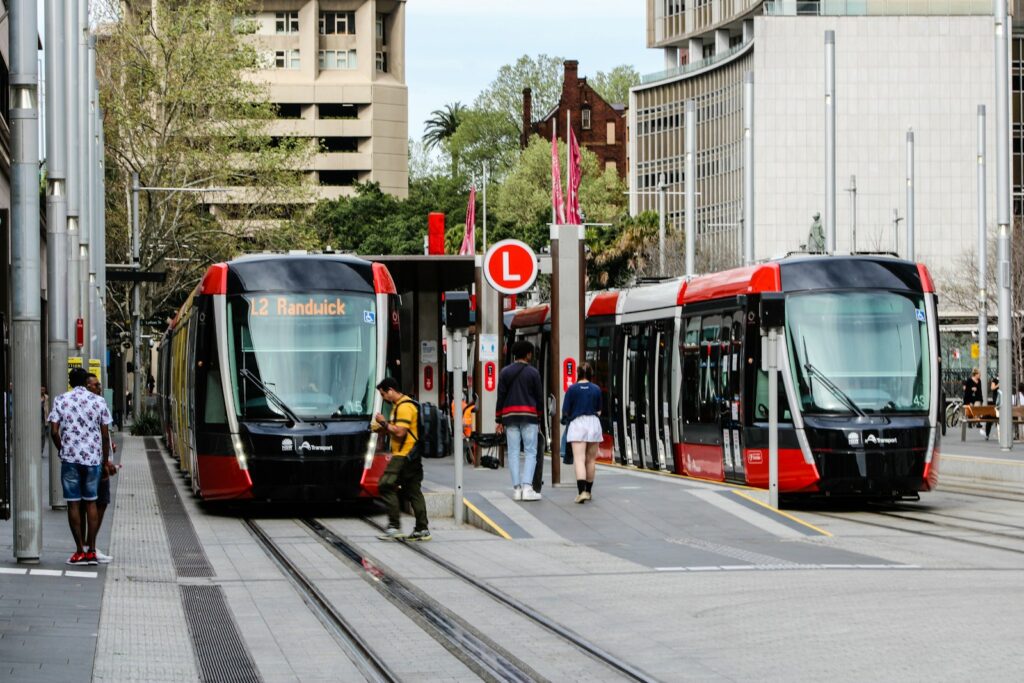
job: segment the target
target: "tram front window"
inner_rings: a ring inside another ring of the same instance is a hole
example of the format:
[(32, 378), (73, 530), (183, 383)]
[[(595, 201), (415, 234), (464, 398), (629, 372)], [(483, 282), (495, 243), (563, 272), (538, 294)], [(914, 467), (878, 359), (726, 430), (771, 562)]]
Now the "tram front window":
[(300, 419), (324, 419), (366, 416), (371, 412), (377, 362), (375, 302), (373, 296), (349, 293), (317, 292), (302, 294), (256, 294), (231, 297), (228, 308), (231, 372), (237, 414), (244, 419), (283, 419), (288, 411), (279, 406), (280, 401)]
[(927, 411), (931, 379), (928, 361), (928, 328), (923, 300), (920, 296), (880, 291), (865, 292), (815, 293), (787, 297), (786, 309), (789, 354), (803, 412), (832, 414), (885, 413), (922, 413)]

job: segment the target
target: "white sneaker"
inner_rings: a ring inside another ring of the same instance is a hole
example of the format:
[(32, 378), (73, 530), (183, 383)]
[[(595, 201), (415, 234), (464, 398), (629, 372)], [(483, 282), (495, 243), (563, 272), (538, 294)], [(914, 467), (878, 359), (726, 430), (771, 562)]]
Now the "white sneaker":
[(521, 487), (515, 487), (513, 494), (513, 501), (519, 501), (523, 500), (523, 491)]
[(113, 557), (104, 553), (98, 549), (94, 549), (97, 561), (101, 564), (106, 564), (110, 563), (113, 559)]
[(522, 492), (522, 501), (536, 501), (542, 499), (542, 495), (534, 490), (531, 485), (524, 485)]

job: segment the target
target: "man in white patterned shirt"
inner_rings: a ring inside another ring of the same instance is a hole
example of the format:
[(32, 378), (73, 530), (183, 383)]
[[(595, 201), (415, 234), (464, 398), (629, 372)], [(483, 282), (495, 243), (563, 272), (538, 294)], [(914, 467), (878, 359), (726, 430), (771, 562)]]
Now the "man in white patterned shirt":
[[(89, 372), (81, 368), (75, 368), (69, 374), (69, 384), (73, 389), (55, 398), (48, 420), (51, 426), (51, 437), (59, 452), (62, 461), (61, 474), (64, 497), (67, 502), (69, 523), (76, 545), (76, 550), (66, 563), (74, 565), (98, 564), (95, 551), (96, 533), (98, 526), (98, 513), (96, 503), (102, 469), (109, 466), (110, 438), (107, 426), (113, 421), (104, 400), (86, 389)], [(83, 506), (87, 521), (88, 537), (82, 541), (81, 520)]]

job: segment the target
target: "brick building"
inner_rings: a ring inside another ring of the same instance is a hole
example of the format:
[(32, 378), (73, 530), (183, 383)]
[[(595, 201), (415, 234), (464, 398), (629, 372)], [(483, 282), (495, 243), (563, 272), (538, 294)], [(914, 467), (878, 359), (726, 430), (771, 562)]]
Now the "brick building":
[(578, 61), (569, 60), (564, 63), (564, 73), (562, 93), (558, 105), (537, 121), (533, 121), (531, 88), (523, 90), (523, 103), (521, 145), (524, 149), (528, 143), (530, 135), (535, 134), (547, 140), (551, 139), (553, 126), (559, 139), (565, 142), (565, 122), (568, 111), (578, 142), (597, 156), (602, 167), (614, 169), (622, 179), (626, 178), (627, 164), (626, 107), (622, 104), (607, 102), (587, 83), (587, 79), (578, 77)]

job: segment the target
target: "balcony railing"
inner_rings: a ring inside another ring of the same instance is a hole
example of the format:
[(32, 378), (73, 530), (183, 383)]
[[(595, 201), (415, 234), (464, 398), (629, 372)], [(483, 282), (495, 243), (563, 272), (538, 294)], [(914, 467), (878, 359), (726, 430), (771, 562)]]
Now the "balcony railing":
[(699, 60), (665, 70), (641, 76), (640, 81), (642, 85), (652, 83), (698, 71), (718, 63), (722, 62), (743, 51), (751, 44), (752, 39), (733, 46), (721, 53)]
[(764, 3), (764, 14), (768, 16), (957, 16), (992, 15), (992, 0), (771, 0)]

